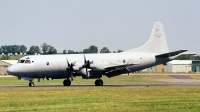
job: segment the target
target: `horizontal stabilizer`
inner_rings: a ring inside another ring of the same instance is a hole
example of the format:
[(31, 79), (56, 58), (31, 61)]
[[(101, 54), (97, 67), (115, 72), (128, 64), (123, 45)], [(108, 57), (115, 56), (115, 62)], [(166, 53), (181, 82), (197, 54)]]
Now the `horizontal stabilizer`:
[(168, 57), (175, 56), (179, 54), (187, 51), (188, 50), (178, 50), (180, 51), (176, 51), (162, 54), (156, 55), (156, 57)]

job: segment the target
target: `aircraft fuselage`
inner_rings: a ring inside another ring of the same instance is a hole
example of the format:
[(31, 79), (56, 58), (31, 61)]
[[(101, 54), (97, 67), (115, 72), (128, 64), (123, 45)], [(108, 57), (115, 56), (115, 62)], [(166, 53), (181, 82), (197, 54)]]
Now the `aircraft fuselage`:
[[(25, 61), (22, 63), (19, 62), (8, 69), (8, 72), (13, 75), (23, 77), (39, 78), (43, 78), (46, 77), (55, 79), (60, 78), (65, 78), (69, 76), (67, 73), (66, 69), (68, 65), (66, 59), (67, 61), (68, 59), (69, 63), (74, 63), (75, 66), (73, 67), (74, 71), (74, 73), (78, 74), (83, 75), (85, 70), (83, 69), (80, 70), (80, 68), (84, 63), (84, 54), (71, 54), (67, 55), (42, 55), (26, 56), (20, 59)], [(111, 71), (109, 70), (114, 70), (117, 69), (113, 69), (112, 66), (124, 65), (128, 65), (126, 67), (132, 72), (138, 71), (155, 65), (159, 63), (165, 63), (162, 61), (169, 61), (169, 59), (156, 59), (155, 56), (157, 54), (151, 53), (108, 53), (103, 54), (85, 54), (86, 59), (92, 62), (90, 65), (89, 71), (92, 72), (97, 73), (101, 72), (102, 74)], [(26, 63), (26, 60), (30, 60), (30, 63)], [(120, 67), (117, 67), (118, 70)], [(121, 67), (122, 70), (124, 68), (122, 67)]]

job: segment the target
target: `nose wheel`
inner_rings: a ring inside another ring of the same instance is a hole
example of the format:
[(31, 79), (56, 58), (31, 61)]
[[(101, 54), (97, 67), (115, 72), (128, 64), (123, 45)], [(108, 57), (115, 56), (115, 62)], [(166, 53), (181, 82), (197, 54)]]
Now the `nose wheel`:
[(63, 82), (63, 85), (66, 86), (70, 86), (71, 85), (71, 81), (69, 79), (65, 79)]
[(103, 80), (101, 79), (97, 79), (95, 82), (95, 86), (103, 86)]
[(34, 87), (34, 82), (30, 81), (29, 86), (30, 87)]

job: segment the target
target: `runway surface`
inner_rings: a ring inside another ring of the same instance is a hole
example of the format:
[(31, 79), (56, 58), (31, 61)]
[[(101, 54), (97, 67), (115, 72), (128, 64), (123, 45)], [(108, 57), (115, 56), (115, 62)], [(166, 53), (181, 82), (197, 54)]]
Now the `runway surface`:
[(164, 84), (159, 84), (155, 83), (157, 84), (106, 84), (102, 86), (96, 86), (92, 84), (75, 84), (70, 86), (56, 85), (35, 85), (34, 87), (30, 87), (27, 85), (14, 85), (0, 86), (0, 88), (53, 88), (58, 87), (67, 88), (80, 87), (84, 87), (82, 88), (87, 87), (184, 87), (191, 86), (189, 87), (196, 86), (200, 86), (200, 83), (189, 83), (191, 84), (187, 83), (183, 84), (184, 83), (176, 84), (171, 83), (169, 84), (170, 83)]

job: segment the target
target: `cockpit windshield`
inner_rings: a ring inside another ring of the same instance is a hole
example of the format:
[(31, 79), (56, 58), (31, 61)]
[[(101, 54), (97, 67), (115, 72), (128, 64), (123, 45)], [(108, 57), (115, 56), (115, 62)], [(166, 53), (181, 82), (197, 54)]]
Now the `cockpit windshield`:
[(19, 60), (18, 63), (24, 63), (25, 60)]
[(19, 60), (18, 63), (22, 63), (31, 64), (31, 60)]
[(26, 60), (25, 62), (26, 64), (30, 64), (31, 62), (31, 60)]

